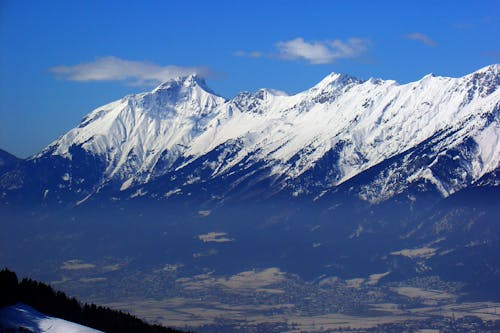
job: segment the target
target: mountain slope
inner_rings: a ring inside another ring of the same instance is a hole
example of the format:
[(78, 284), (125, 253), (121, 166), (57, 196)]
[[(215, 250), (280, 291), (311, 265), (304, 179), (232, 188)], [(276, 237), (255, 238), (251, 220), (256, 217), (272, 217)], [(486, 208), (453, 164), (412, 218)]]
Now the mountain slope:
[(28, 161), (20, 168), (1, 177), (0, 184), (5, 198), (22, 197), (23, 190), (35, 183), (41, 184), (34, 193), (37, 200), (80, 203), (98, 193), (124, 198), (132, 198), (146, 195), (157, 199), (186, 194), (191, 195), (203, 187), (211, 199), (223, 197), (237, 191), (240, 195), (263, 192), (268, 197), (281, 193), (286, 196), (319, 195), (396, 156), (400, 156), (400, 161), (360, 188), (359, 197), (374, 203), (385, 200), (420, 182), (430, 183), (445, 197), (465, 187), (498, 167), (500, 160), (500, 119), (499, 65), (492, 65), (458, 79), (428, 75), (416, 82), (400, 85), (393, 81), (374, 79), (363, 81), (344, 75), (333, 73), (309, 90), (290, 96), (280, 92), (263, 89), (253, 93), (242, 93), (230, 100), (215, 95), (200, 78), (193, 75), (164, 83), (149, 93), (132, 95), (94, 110), (81, 123)]
[(31, 307), (21, 303), (1, 308), (0, 309), (0, 327), (7, 332), (15, 332), (20, 331), (54, 333), (96, 333), (103, 332), (93, 329), (61, 319), (44, 315)]
[(0, 150), (0, 175), (10, 170), (16, 166), (16, 164), (20, 162), (21, 160), (13, 155), (1, 149)]

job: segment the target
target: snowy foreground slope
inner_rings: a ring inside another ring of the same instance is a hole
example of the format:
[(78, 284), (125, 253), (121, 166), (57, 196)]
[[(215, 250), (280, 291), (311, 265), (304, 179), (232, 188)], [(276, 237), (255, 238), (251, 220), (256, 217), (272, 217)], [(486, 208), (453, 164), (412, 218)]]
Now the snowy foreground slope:
[[(150, 92), (127, 96), (93, 111), (76, 127), (55, 141), (40, 153), (28, 160), (24, 167), (5, 174), (0, 178), (3, 198), (12, 198), (29, 189), (35, 200), (81, 203), (101, 191), (117, 197), (132, 198), (144, 195), (158, 199), (194, 194), (202, 186), (212, 199), (230, 197), (235, 191), (251, 193), (264, 184), (265, 188), (257, 191), (267, 197), (280, 193), (294, 197), (306, 194), (320, 196), (371, 168), (397, 156), (402, 159), (397, 168), (385, 170), (383, 177), (360, 185), (358, 196), (371, 202), (379, 202), (405, 191), (413, 184), (428, 183), (444, 197), (470, 185), (486, 174), (498, 168), (500, 161), (500, 82), (499, 65), (492, 65), (460, 78), (451, 78), (428, 75), (416, 82), (401, 85), (391, 80), (371, 79), (364, 81), (345, 75), (332, 73), (310, 89), (292, 96), (277, 91), (262, 89), (254, 93), (241, 93), (229, 101), (214, 94), (200, 77), (192, 76), (175, 79), (162, 84)], [(412, 150), (419, 149), (425, 160), (406, 154)], [(443, 176), (442, 169), (453, 169)], [(31, 184), (38, 186), (34, 192)]]
[(0, 328), (4, 329), (7, 332), (23, 332), (46, 333), (96, 333), (103, 332), (93, 329), (61, 319), (47, 316), (24, 304), (18, 302), (18, 304), (11, 306), (0, 308)]

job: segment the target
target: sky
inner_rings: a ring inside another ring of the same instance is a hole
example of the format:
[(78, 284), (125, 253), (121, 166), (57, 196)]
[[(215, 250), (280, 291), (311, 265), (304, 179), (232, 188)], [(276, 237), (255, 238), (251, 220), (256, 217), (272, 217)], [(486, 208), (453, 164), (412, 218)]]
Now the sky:
[(209, 1), (76, 1), (0, 0), (0, 148), (24, 158), (36, 153), (78, 124), (87, 113), (100, 106), (129, 94), (149, 91), (161, 82), (174, 77), (196, 73), (205, 77), (209, 86), (219, 95), (230, 98), (242, 91), (254, 91), (260, 88), (278, 89), (293, 94), (310, 88), (331, 72), (347, 73), (362, 79), (373, 77), (396, 80), (401, 83), (415, 81), (430, 73), (443, 76), (459, 77), (491, 64), (500, 63), (500, 1), (479, 0), (475, 1), (389, 1), (247, 0)]

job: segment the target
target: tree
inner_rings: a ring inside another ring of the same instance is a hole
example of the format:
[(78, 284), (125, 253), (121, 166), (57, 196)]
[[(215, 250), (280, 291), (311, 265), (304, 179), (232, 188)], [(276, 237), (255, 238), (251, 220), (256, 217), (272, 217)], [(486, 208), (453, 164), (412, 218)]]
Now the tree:
[(18, 279), (16, 273), (12, 272), (6, 268), (0, 271), (0, 295), (3, 297), (0, 297), (0, 307), (11, 305), (17, 303), (18, 299)]

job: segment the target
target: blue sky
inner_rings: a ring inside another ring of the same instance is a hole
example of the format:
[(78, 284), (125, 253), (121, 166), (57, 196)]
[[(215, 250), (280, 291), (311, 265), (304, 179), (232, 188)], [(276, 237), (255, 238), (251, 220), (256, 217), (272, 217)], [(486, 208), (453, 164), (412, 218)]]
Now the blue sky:
[(446, 76), (461, 76), (487, 65), (500, 62), (500, 1), (280, 1), (106, 1), (38, 1), (4, 0), (0, 2), (0, 147), (20, 157), (26, 157), (37, 152), (78, 123), (92, 109), (131, 93), (146, 91), (159, 82), (173, 76), (196, 72), (206, 76), (210, 87), (224, 97), (231, 97), (240, 91), (253, 91), (263, 87), (278, 89), (293, 93), (309, 88), (331, 72), (347, 73), (362, 78), (377, 77), (396, 80), (402, 83), (414, 81), (429, 73)]

